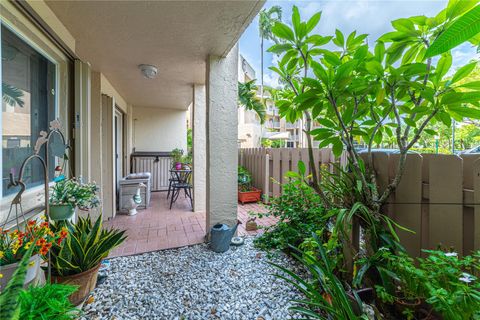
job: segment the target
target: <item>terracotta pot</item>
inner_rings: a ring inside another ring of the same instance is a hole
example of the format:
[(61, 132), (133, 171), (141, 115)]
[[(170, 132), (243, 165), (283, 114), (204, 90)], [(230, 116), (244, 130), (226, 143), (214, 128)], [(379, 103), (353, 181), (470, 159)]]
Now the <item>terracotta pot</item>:
[(70, 205), (50, 205), (49, 208), (49, 218), (52, 220), (56, 221), (61, 220), (65, 220), (69, 219), (74, 215), (75, 209), (75, 208)]
[(98, 271), (100, 267), (100, 263), (99, 265), (93, 268), (82, 273), (68, 276), (58, 276), (52, 275), (52, 283), (60, 283), (74, 285), (79, 286), (77, 291), (72, 294), (69, 298), (73, 305), (78, 305), (88, 296), (90, 292), (94, 290), (97, 281)]
[(252, 187), (252, 190), (243, 192), (241, 191), (238, 192), (238, 201), (242, 203), (242, 205), (245, 203), (258, 202), (261, 200), (261, 196), (262, 192), (260, 189), (255, 189), (257, 188)]
[[(37, 254), (32, 256), (29, 260), (29, 264), (25, 278), (24, 283), (24, 287), (28, 287), (28, 285), (33, 284), (35, 280), (39, 274), (41, 261), (41, 257)], [(0, 279), (0, 288), (4, 288), (13, 275), (19, 264), (19, 262), (15, 263), (9, 264), (8, 265), (0, 266), (0, 272), (3, 276)]]

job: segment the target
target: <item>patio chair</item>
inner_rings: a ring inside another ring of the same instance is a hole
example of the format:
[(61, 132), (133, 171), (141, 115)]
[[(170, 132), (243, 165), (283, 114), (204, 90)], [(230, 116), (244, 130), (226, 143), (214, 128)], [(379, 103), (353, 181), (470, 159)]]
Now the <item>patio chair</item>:
[(186, 198), (189, 198), (192, 210), (193, 210), (192, 186), (190, 183), (190, 179), (192, 171), (190, 170), (170, 170), (175, 176), (176, 181), (172, 181), (171, 185), (172, 189), (172, 194), (170, 200), (170, 211), (174, 203), (177, 201), (177, 200), (181, 191), (183, 190)]
[(168, 187), (167, 198), (168, 200), (172, 191), (172, 187), (173, 183), (177, 183), (179, 182), (174, 172), (170, 171), (169, 185)]

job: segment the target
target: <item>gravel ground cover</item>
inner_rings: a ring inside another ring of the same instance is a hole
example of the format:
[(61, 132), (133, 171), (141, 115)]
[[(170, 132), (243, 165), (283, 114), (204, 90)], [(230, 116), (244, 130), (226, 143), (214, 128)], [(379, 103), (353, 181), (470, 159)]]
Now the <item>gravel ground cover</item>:
[[(82, 319), (119, 319), (205, 320), (210, 319), (239, 320), (279, 320), (300, 318), (288, 311), (290, 300), (301, 298), (301, 294), (291, 286), (270, 274), (276, 273), (277, 269), (268, 264), (269, 259), (264, 252), (257, 251), (253, 246), (252, 238), (247, 238), (243, 246), (231, 248), (228, 252), (221, 254), (212, 252), (206, 244), (112, 259), (107, 280), (96, 288), (93, 294), (94, 302), (84, 306), (85, 313)], [(278, 255), (270, 260), (281, 265), (296, 268), (292, 260), (284, 255)]]

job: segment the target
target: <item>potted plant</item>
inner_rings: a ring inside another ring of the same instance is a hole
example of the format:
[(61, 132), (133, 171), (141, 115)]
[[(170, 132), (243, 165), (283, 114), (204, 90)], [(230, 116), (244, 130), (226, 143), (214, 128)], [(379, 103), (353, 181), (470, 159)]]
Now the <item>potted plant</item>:
[(53, 244), (54, 243), (61, 244), (66, 235), (66, 230), (60, 229), (58, 233), (54, 233), (50, 230), (48, 222), (44, 221), (40, 223), (34, 220), (29, 220), (26, 225), (24, 233), (18, 229), (12, 231), (0, 229), (0, 274), (3, 274), (0, 278), (0, 287), (3, 289), (18, 267), (20, 262), (31, 246), (32, 248), (32, 254), (30, 258), (24, 282), (24, 286), (32, 283), (36, 278), (40, 269), (40, 265), (42, 260), (41, 255), (46, 256)]
[(245, 167), (239, 166), (238, 169), (238, 201), (242, 203), (242, 204), (252, 202), (257, 202), (261, 200), (261, 190), (256, 188), (252, 186), (252, 180), (251, 175)]
[(99, 205), (99, 199), (97, 195), (98, 187), (95, 183), (84, 183), (74, 178), (72, 179), (64, 179), (57, 181), (52, 188), (49, 203), (50, 203), (49, 218), (53, 220), (65, 220), (70, 218), (73, 216), (76, 206), (83, 210), (87, 210)]
[(190, 169), (191, 167), (192, 161), (192, 157), (190, 153), (187, 154), (181, 157), (181, 163), (182, 169)]
[(89, 215), (85, 218), (79, 217), (78, 222), (74, 224), (69, 221), (60, 221), (51, 226), (54, 231), (64, 228), (69, 229), (69, 234), (63, 245), (54, 245), (51, 251), (51, 259), (50, 264), (52, 272), (52, 281), (55, 283), (61, 283), (75, 285), (79, 286), (78, 291), (72, 294), (69, 298), (74, 305), (80, 304), (89, 293), (95, 288), (98, 272), (102, 259), (106, 258), (111, 250), (118, 246), (125, 240), (124, 231), (113, 229), (102, 229), (102, 218), (100, 215), (94, 223), (93, 223)]
[(182, 168), (182, 160), (184, 151), (182, 149), (176, 148), (171, 151), (172, 163), (176, 170), (181, 170)]

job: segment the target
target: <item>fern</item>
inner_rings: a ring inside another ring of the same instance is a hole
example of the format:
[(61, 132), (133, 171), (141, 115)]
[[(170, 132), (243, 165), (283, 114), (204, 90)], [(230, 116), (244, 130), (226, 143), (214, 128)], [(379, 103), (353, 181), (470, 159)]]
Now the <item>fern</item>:
[(19, 264), (12, 277), (5, 288), (0, 294), (0, 320), (15, 320), (19, 319), (20, 306), (19, 299), (20, 293), (22, 292), (25, 279), (27, 272), (29, 261), (35, 246), (31, 246), (25, 254)]
[(469, 40), (479, 33), (480, 33), (480, 5), (470, 10), (460, 17), (449, 27), (442, 33), (438, 37), (427, 50), (425, 57), (430, 57), (444, 53), (461, 44)]
[(75, 308), (69, 300), (69, 296), (77, 290), (76, 286), (60, 284), (45, 284), (44, 286), (38, 287), (31, 286), (20, 294), (20, 319), (25, 320), (45, 319), (66, 320), (70, 320), (77, 319), (81, 312), (79, 309)]

